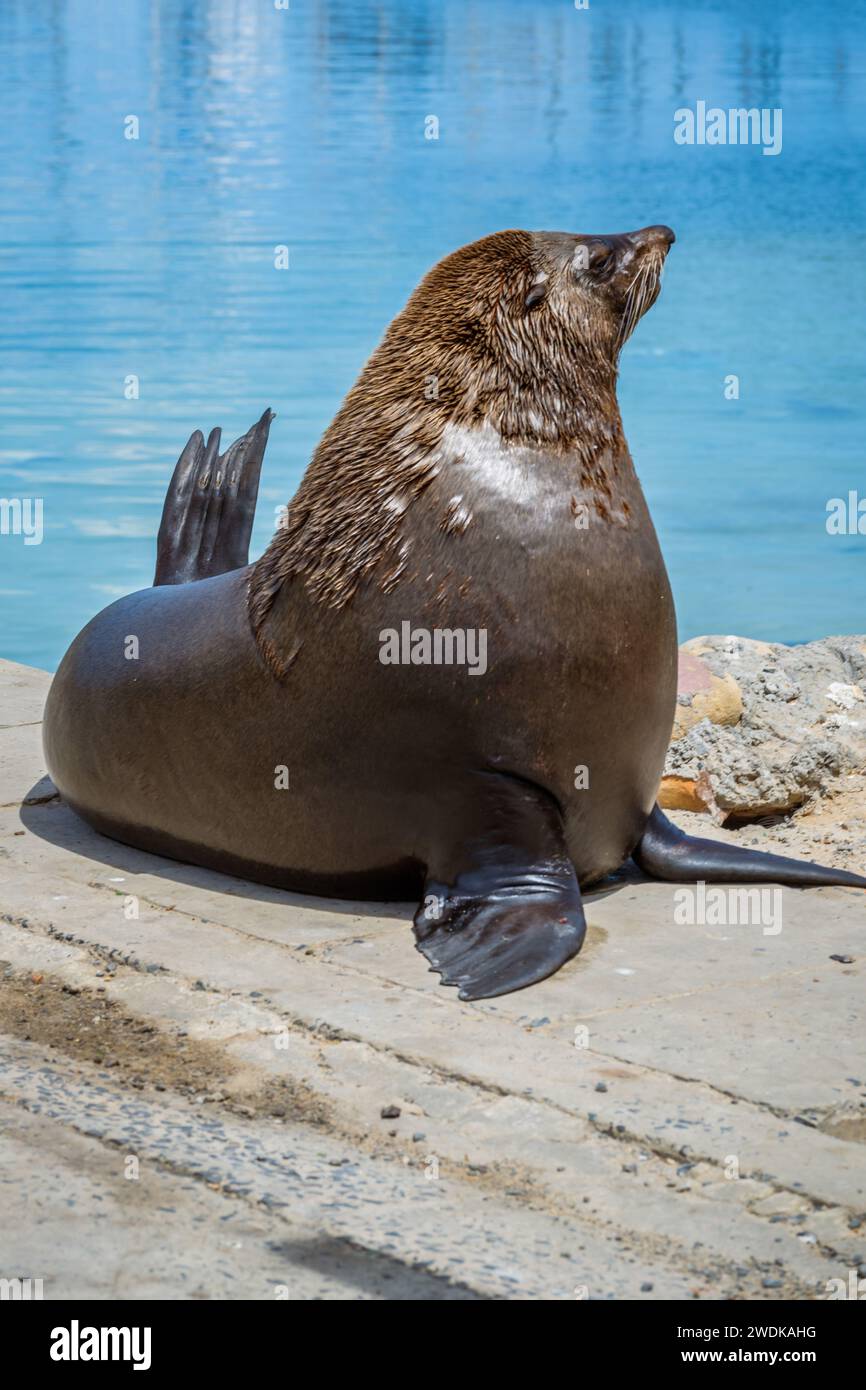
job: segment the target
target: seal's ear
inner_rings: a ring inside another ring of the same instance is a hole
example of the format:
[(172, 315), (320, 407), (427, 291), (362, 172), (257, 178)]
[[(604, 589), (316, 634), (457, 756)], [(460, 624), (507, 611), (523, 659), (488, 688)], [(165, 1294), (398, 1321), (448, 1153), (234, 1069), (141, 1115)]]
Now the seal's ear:
[(524, 301), (524, 308), (529, 311), (538, 306), (545, 298), (547, 291), (546, 281), (542, 280), (536, 282), (531, 285)]

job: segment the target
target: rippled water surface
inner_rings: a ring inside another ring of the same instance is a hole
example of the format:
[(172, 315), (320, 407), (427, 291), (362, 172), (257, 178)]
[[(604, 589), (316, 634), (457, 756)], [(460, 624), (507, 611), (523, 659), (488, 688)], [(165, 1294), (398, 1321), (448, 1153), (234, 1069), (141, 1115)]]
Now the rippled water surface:
[[(1, 655), (53, 668), (76, 630), (112, 597), (150, 583), (161, 504), (172, 464), (191, 429), (219, 424), (234, 438), (270, 404), (276, 411), (253, 547), (260, 551), (324, 427), (388, 322), (429, 264), (460, 244), (505, 226), (611, 232), (665, 220), (678, 231), (662, 297), (623, 355), (621, 392), (626, 428), (669, 563), (683, 638), (710, 630), (794, 641), (865, 627), (866, 536), (827, 536), (826, 500), (866, 486), (864, 407), (866, 22), (861, 4), (592, 2), (587, 12), (564, 0), (293, 1), (285, 12), (268, 0), (4, 0), (0, 8), (0, 167), (0, 496), (44, 498), (44, 543), (0, 535)], [(677, 146), (674, 110), (696, 104), (783, 108), (783, 150), (774, 158), (755, 147)], [(289, 271), (274, 269), (274, 246), (289, 246)], [(727, 375), (740, 377), (740, 400), (724, 399)], [(139, 117), (140, 139), (123, 137), (127, 116)], [(425, 139), (425, 118), (438, 117), (439, 140)], [(139, 399), (124, 398), (129, 376), (139, 378)]]

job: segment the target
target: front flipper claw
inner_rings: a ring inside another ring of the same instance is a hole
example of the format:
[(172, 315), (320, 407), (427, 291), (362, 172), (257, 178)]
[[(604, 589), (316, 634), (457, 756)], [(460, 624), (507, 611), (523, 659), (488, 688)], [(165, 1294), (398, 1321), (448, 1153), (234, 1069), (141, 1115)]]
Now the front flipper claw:
[(438, 865), (429, 865), (423, 900), (413, 920), (417, 946), (446, 985), (457, 986), (462, 1000), (489, 998), (516, 991), (552, 975), (582, 947), (586, 926), (577, 880), (565, 847), (560, 810), (545, 790), (521, 780), (493, 774), (478, 784), (478, 823), (446, 852)]
[[(415, 917), (416, 944), (445, 985), (458, 986), (460, 1000), (489, 998), (519, 990), (551, 975), (580, 950), (587, 928), (573, 871), (571, 885), (554, 879), (543, 888), (533, 883), (510, 885), (507, 890), (492, 890), (487, 896), (465, 897), (458, 895), (437, 899), (436, 886), (428, 883), (425, 898)], [(436, 900), (442, 903), (438, 919), (429, 920), (425, 915)]]

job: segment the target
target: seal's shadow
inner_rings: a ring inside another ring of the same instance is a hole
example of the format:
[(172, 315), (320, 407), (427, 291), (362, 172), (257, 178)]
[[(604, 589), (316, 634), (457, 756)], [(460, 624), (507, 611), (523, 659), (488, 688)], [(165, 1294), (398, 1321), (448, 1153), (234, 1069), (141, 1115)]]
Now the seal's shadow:
[(271, 887), (139, 850), (108, 838), (90, 827), (61, 799), (50, 779), (46, 775), (30, 788), (21, 805), (20, 820), (27, 830), (44, 841), (124, 874), (147, 875), (236, 898), (330, 911), (345, 916), (385, 917), (403, 921), (410, 920), (416, 904), (392, 902), (368, 902), (316, 897)]
[[(35, 836), (60, 848), (126, 874), (147, 875), (236, 898), (332, 912), (343, 916), (387, 918), (404, 922), (411, 921), (417, 902), (372, 901), (320, 897), (271, 887), (139, 850), (108, 838), (90, 827), (62, 799), (47, 775), (30, 788), (21, 804), (20, 821)], [(584, 895), (586, 903), (590, 904), (635, 882), (645, 881), (645, 876), (630, 861), (619, 873)]]

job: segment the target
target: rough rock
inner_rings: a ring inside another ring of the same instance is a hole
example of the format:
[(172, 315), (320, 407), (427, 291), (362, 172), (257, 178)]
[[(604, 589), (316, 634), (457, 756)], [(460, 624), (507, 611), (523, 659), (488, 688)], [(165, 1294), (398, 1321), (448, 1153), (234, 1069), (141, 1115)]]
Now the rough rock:
[(738, 724), (743, 712), (742, 695), (736, 680), (729, 672), (720, 677), (711, 670), (708, 665), (684, 647), (679, 654), (677, 706), (674, 719), (672, 739), (678, 739), (703, 719), (709, 719), (711, 723), (725, 726)]
[(819, 799), (846, 789), (845, 781), (866, 771), (866, 636), (832, 637), (794, 647), (735, 637), (707, 636), (693, 639), (682, 647), (677, 712), (660, 793), (661, 804), (669, 808), (710, 813), (716, 817), (758, 818), (814, 806)]

